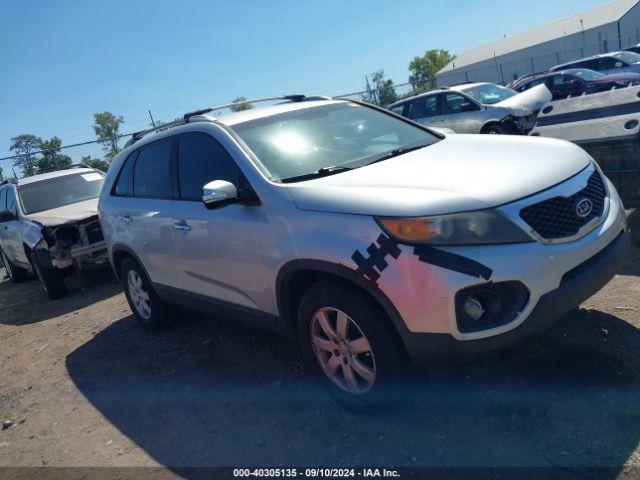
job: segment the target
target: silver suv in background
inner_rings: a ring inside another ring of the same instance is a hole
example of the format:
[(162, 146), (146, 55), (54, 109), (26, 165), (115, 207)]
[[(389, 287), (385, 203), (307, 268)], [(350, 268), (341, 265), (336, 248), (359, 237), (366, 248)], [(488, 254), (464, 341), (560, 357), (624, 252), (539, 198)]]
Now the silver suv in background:
[(71, 271), (84, 265), (106, 260), (106, 247), (98, 219), (97, 202), (105, 175), (100, 171), (88, 168), (73, 168), (20, 179), (5, 180), (0, 187), (0, 255), (10, 278), (15, 282), (26, 281), (34, 272), (40, 280), (47, 295), (53, 300), (63, 296), (66, 290), (64, 276)]
[(445, 87), (401, 100), (390, 105), (389, 110), (429, 127), (444, 127), (463, 134), (509, 134), (526, 133), (534, 126), (535, 110), (539, 108), (551, 98), (541, 89), (522, 97), (511, 89), (491, 83), (471, 83), (450, 87)]
[(100, 197), (99, 210), (111, 261), (136, 318), (148, 329), (161, 329), (177, 317), (172, 307), (180, 305), (249, 322), (298, 339), (308, 365), (341, 402), (360, 406), (381, 400), (403, 370), (405, 357), (426, 365), (432, 357), (482, 353), (519, 341), (545, 329), (604, 285), (625, 261), (628, 245), (623, 208), (615, 189), (584, 150), (566, 141), (517, 136), (441, 135), (382, 109), (357, 102), (289, 96), (284, 103), (215, 117), (211, 108), (185, 115), (184, 120), (141, 134), (113, 160)]

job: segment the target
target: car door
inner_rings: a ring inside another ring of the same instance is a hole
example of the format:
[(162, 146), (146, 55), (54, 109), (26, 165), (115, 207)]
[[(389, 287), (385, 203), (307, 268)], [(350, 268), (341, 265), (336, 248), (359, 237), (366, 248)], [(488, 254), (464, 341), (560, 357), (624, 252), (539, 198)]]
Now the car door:
[(439, 95), (426, 95), (417, 98), (408, 103), (407, 108), (404, 115), (417, 122), (426, 126), (437, 126), (446, 120), (440, 115)]
[(176, 249), (177, 273), (181, 288), (197, 296), (254, 309), (258, 309), (259, 297), (264, 295), (268, 283), (258, 225), (260, 207), (239, 203), (232, 203), (210, 210), (206, 208), (202, 200), (202, 188), (212, 180), (223, 180), (233, 183), (239, 191), (249, 188), (235, 161), (220, 142), (207, 133), (194, 132), (178, 136), (178, 159), (177, 163), (179, 198), (175, 203), (175, 212), (179, 219), (179, 226), (172, 231)]
[(477, 117), (477, 112), (481, 109), (478, 105), (466, 96), (456, 92), (446, 92), (441, 95), (441, 110), (443, 115), (444, 121), (441, 126), (452, 129), (457, 133), (464, 134), (478, 133), (480, 128)]
[(114, 242), (126, 245), (138, 256), (153, 284), (176, 287), (178, 283), (175, 258), (176, 252), (171, 228), (178, 221), (173, 214), (174, 204), (174, 180), (176, 140), (172, 137), (145, 145), (130, 155), (123, 166), (115, 183), (111, 202), (112, 206), (109, 223), (114, 226), (113, 238)]
[(18, 266), (29, 269), (30, 265), (23, 246), (20, 234), (20, 227), (19, 212), (15, 190), (15, 187), (11, 186), (6, 189), (6, 205), (5, 209), (9, 211), (14, 216), (11, 220), (3, 222), (0, 226), (2, 233), (2, 243), (3, 249), (9, 260)]

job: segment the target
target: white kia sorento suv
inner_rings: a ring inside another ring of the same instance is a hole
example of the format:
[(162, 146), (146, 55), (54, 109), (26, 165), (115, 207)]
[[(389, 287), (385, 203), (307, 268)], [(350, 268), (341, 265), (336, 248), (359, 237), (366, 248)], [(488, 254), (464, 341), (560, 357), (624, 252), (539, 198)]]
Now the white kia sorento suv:
[(423, 365), (434, 357), (481, 353), (516, 342), (544, 330), (607, 283), (625, 261), (628, 245), (623, 207), (616, 191), (587, 153), (569, 142), (540, 138), (439, 134), (388, 111), (358, 102), (299, 96), (287, 96), (278, 104), (214, 117), (212, 108), (184, 115), (184, 119), (135, 136), (112, 163), (100, 197), (99, 210), (110, 258), (136, 318), (149, 329), (159, 329), (175, 318), (173, 307), (181, 305), (252, 323), (299, 339), (306, 361), (340, 400), (361, 405), (374, 401), (401, 371), (406, 356)]

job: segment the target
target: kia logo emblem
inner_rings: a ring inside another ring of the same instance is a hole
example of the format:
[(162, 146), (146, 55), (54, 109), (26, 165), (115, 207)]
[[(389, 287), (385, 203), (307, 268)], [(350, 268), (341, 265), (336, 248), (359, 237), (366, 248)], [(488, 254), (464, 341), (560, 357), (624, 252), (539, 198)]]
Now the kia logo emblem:
[(590, 200), (586, 198), (582, 198), (577, 202), (576, 207), (576, 213), (578, 217), (583, 218), (587, 217), (591, 213), (593, 208), (593, 204)]

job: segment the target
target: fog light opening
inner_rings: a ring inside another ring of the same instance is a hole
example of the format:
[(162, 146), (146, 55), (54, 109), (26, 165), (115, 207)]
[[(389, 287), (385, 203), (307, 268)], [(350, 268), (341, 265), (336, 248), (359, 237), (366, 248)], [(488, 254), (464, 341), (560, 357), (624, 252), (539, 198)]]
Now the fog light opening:
[(473, 296), (465, 299), (463, 305), (463, 309), (465, 314), (475, 321), (480, 320), (486, 311), (482, 303), (479, 298)]

